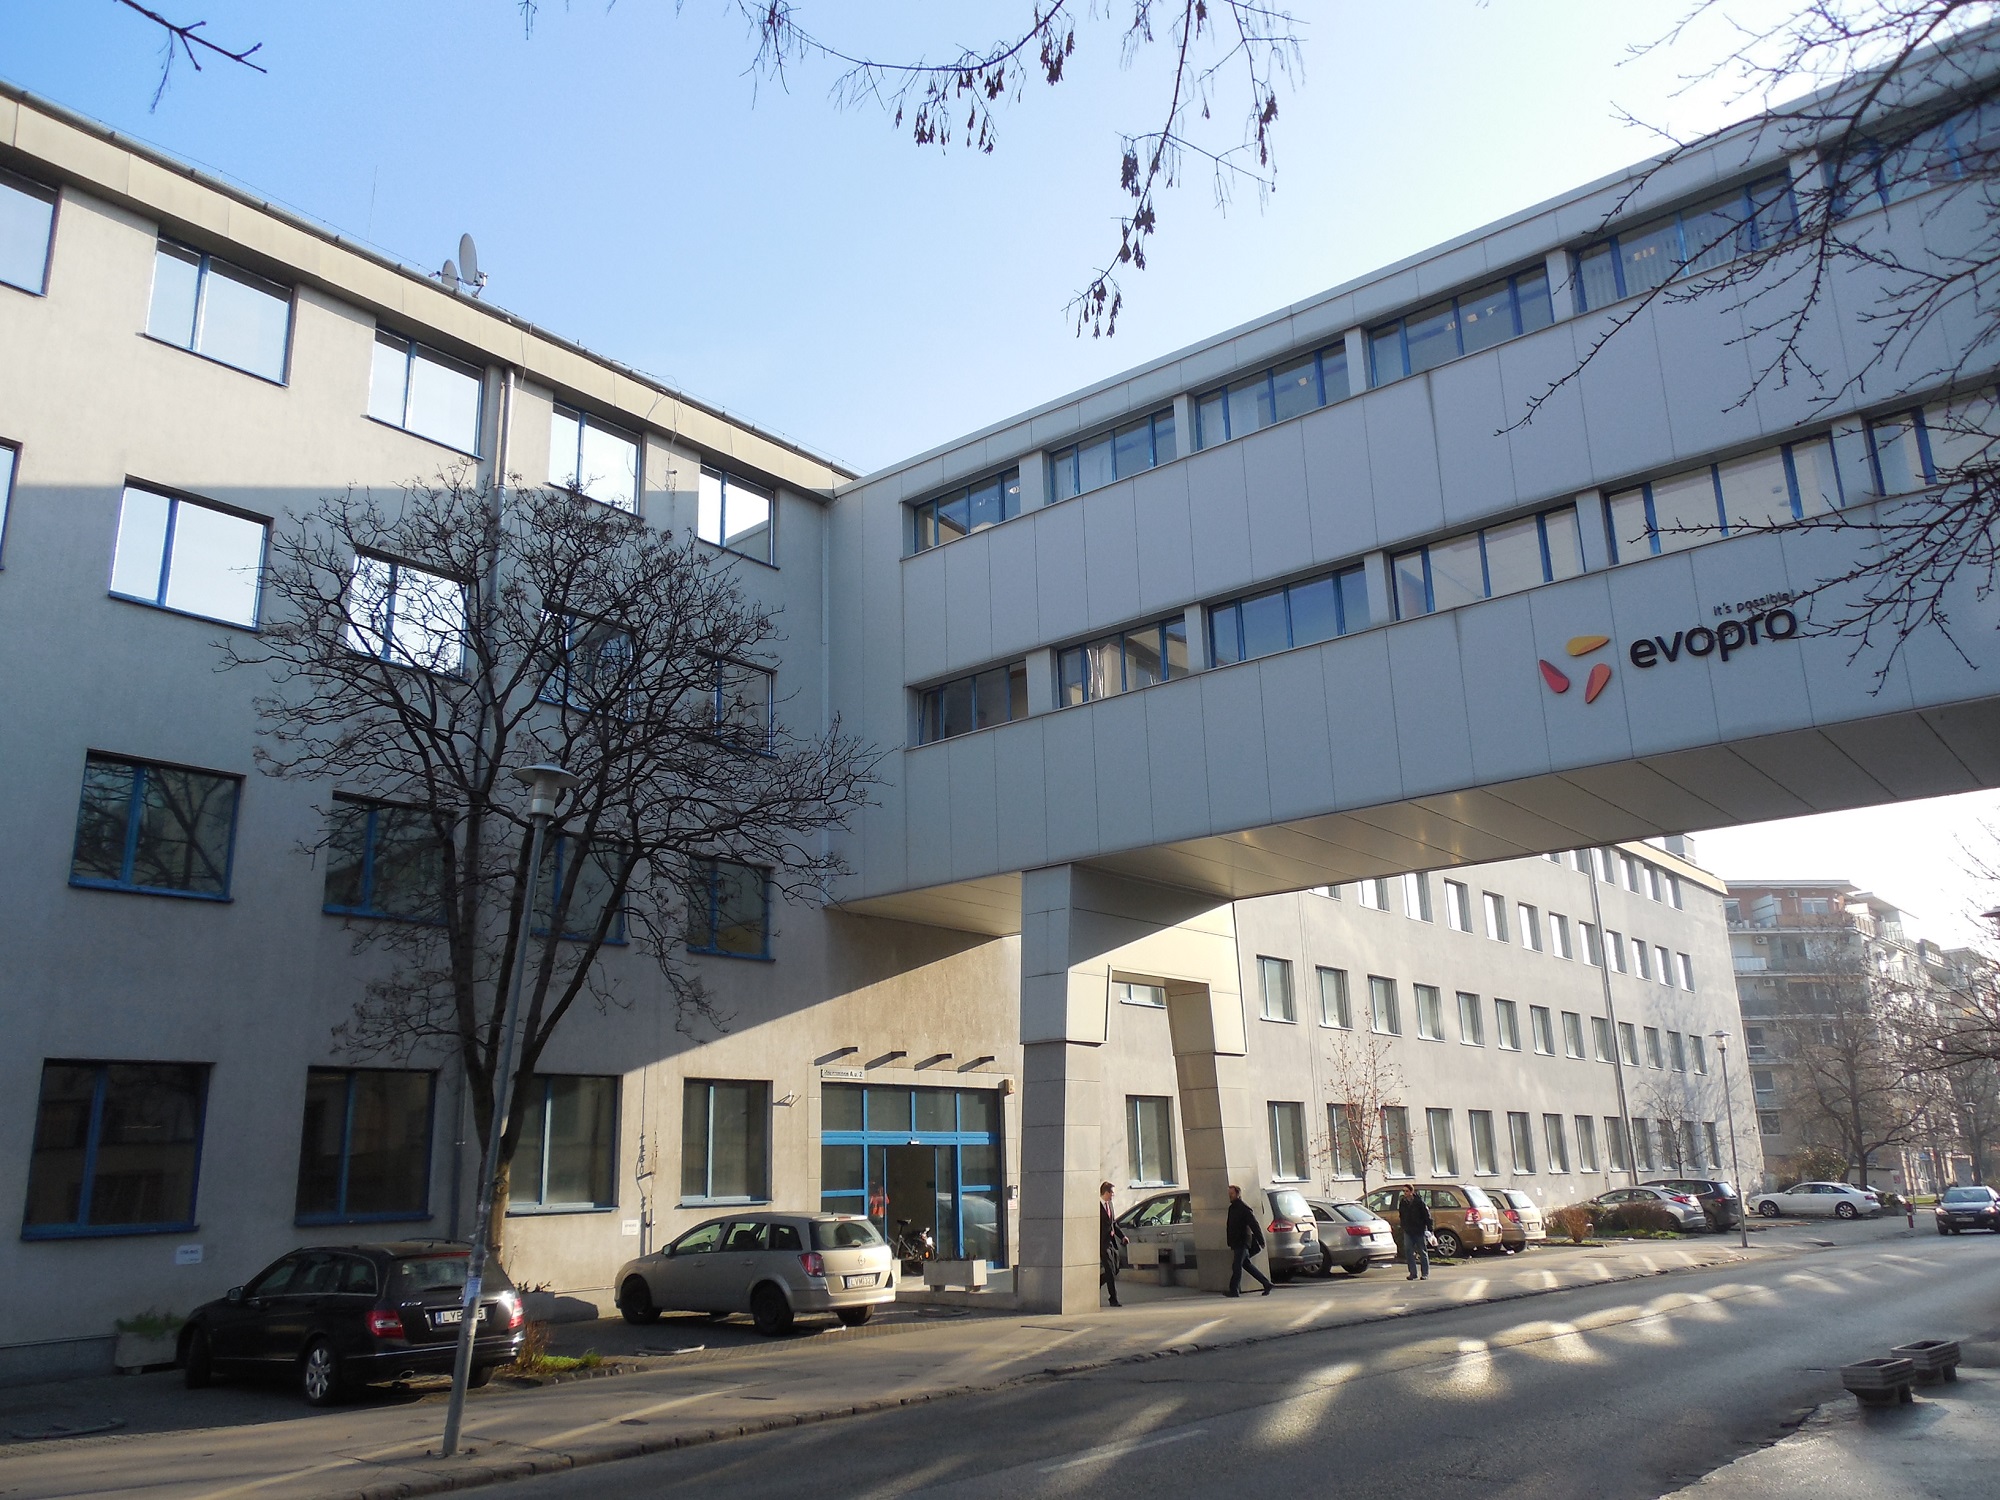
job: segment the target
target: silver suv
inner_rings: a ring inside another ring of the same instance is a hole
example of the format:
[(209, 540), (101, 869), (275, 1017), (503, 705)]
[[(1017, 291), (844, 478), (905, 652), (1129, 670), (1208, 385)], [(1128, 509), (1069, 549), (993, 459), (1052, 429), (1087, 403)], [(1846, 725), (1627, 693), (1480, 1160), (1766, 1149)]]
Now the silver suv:
[(850, 1328), (867, 1322), (875, 1306), (895, 1300), (895, 1268), (890, 1250), (871, 1221), (858, 1216), (771, 1212), (744, 1212), (696, 1225), (662, 1250), (627, 1262), (616, 1276), (617, 1306), (628, 1323), (652, 1323), (667, 1311), (704, 1312), (716, 1317), (748, 1311), (760, 1333), (773, 1336), (787, 1331), (799, 1312), (831, 1312)]

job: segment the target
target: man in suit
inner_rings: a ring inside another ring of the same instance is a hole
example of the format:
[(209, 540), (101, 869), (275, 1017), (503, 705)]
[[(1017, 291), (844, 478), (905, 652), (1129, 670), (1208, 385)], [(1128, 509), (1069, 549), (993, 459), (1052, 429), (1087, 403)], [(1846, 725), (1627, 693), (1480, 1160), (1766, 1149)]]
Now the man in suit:
[(1226, 1295), (1233, 1298), (1240, 1295), (1242, 1275), (1246, 1271), (1263, 1286), (1262, 1295), (1269, 1295), (1273, 1285), (1251, 1258), (1264, 1247), (1264, 1238), (1255, 1215), (1242, 1199), (1239, 1187), (1233, 1184), (1228, 1187), (1229, 1203), (1226, 1227), (1226, 1237), (1233, 1259), (1231, 1278)]
[(1128, 1238), (1118, 1226), (1113, 1207), (1114, 1184), (1106, 1180), (1100, 1184), (1100, 1283), (1109, 1289), (1109, 1306), (1121, 1307), (1117, 1289), (1117, 1277), (1121, 1259), (1121, 1247), (1128, 1243)]

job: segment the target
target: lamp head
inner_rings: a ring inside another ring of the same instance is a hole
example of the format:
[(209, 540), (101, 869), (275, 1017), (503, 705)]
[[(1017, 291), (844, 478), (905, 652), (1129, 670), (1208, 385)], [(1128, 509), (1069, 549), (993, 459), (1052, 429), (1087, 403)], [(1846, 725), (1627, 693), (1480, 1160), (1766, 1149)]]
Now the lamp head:
[(517, 768), (512, 772), (514, 778), (530, 789), (530, 816), (534, 818), (552, 818), (556, 802), (563, 792), (577, 785), (580, 779), (558, 764), (543, 763), (532, 766)]
[(1717, 1044), (1720, 1051), (1726, 1052), (1730, 1033), (1726, 1031), (1718, 1030), (1709, 1034)]

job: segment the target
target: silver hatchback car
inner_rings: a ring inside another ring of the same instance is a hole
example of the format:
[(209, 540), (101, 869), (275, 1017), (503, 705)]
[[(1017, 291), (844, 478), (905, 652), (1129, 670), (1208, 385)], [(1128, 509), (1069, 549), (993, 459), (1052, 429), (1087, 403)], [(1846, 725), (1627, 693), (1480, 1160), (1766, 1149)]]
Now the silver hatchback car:
[(797, 1313), (833, 1313), (847, 1327), (866, 1323), (877, 1305), (895, 1301), (895, 1267), (891, 1252), (872, 1222), (863, 1217), (820, 1213), (744, 1212), (696, 1225), (662, 1250), (627, 1262), (618, 1272), (616, 1300), (623, 1318), (635, 1324), (655, 1322), (664, 1311), (704, 1312), (717, 1319), (748, 1311), (760, 1333), (773, 1336), (788, 1331)]

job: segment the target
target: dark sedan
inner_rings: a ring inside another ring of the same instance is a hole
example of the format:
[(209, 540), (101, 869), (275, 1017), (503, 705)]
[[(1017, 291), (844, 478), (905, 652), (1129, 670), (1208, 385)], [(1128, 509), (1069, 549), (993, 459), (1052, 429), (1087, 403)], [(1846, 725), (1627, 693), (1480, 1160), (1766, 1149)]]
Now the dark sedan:
[[(221, 1374), (271, 1375), (297, 1380), (309, 1404), (331, 1406), (356, 1386), (419, 1375), (451, 1373), (462, 1319), (469, 1249), (443, 1240), (306, 1248), (284, 1256), (244, 1285), (194, 1310), (180, 1334), (179, 1357), (187, 1387), (199, 1389)], [(496, 1261), (488, 1261), (481, 1291), (470, 1384), (484, 1386), (494, 1369), (515, 1359), (524, 1333), (522, 1301)]]
[(1946, 1190), (1936, 1205), (1934, 1211), (1937, 1231), (1940, 1235), (1959, 1233), (1966, 1229), (1982, 1229), (2000, 1232), (2000, 1193), (1986, 1186), (1956, 1186)]

